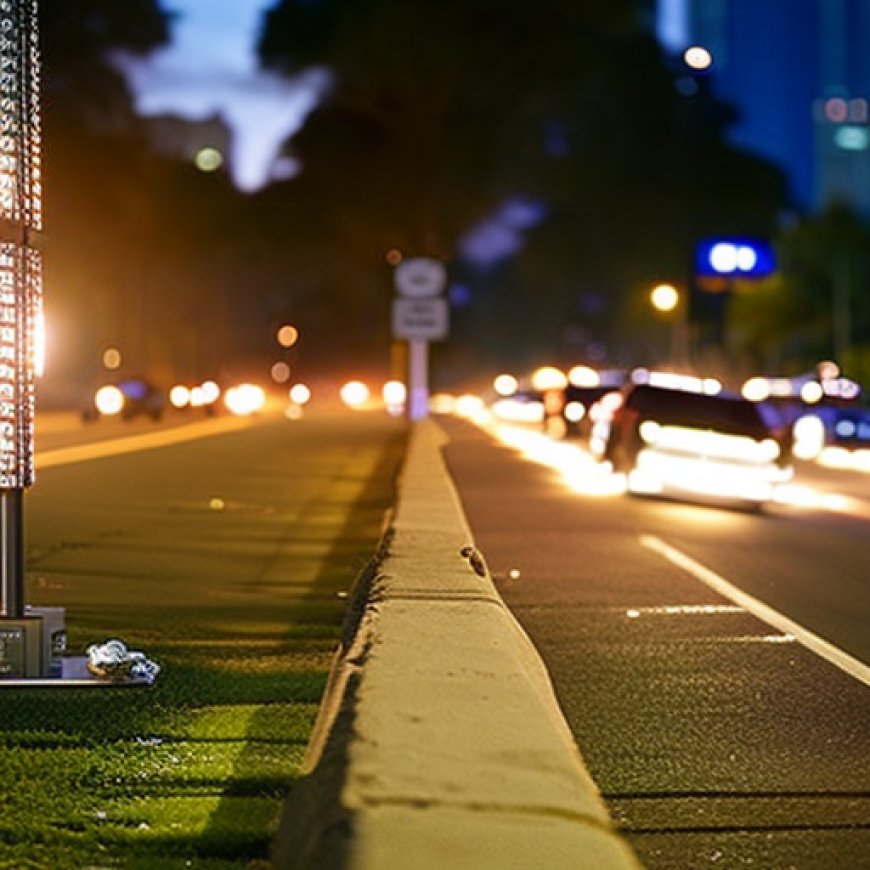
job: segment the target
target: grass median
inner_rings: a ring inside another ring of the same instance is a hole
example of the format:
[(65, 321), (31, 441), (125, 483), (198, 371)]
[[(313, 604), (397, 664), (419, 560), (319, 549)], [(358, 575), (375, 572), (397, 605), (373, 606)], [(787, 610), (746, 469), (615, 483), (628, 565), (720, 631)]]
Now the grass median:
[(274, 426), (174, 449), (51, 470), (40, 478), (41, 494), (29, 504), (28, 569), (29, 602), (66, 606), (71, 650), (80, 654), (88, 644), (116, 636), (160, 663), (161, 674), (152, 688), (1, 690), (0, 704), (0, 868), (253, 868), (265, 865), (284, 799), (297, 779), (342, 624), (348, 589), (375, 553), (404, 448), (405, 426), (382, 418), (352, 426), (328, 421), (295, 427)]

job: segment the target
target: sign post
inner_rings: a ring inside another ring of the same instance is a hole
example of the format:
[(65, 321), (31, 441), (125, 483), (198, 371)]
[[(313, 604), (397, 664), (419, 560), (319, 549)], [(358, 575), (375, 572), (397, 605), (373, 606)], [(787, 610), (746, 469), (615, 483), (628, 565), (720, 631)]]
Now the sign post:
[(428, 382), (428, 342), (446, 339), (449, 329), (449, 312), (447, 300), (441, 294), (446, 284), (446, 271), (442, 262), (429, 258), (415, 258), (403, 261), (397, 266), (394, 275), (396, 289), (400, 295), (393, 301), (392, 320), (393, 336), (408, 341), (408, 415), (411, 420), (424, 419), (428, 414), (429, 393)]

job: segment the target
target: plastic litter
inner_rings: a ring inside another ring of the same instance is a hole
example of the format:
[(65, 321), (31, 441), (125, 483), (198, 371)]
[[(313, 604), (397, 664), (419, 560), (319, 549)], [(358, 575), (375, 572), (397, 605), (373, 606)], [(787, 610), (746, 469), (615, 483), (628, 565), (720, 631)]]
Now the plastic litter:
[(151, 685), (155, 680), (160, 670), (159, 665), (146, 657), (142, 652), (129, 650), (123, 640), (111, 639), (104, 643), (91, 645), (87, 649), (87, 669), (99, 678), (117, 682), (143, 682)]

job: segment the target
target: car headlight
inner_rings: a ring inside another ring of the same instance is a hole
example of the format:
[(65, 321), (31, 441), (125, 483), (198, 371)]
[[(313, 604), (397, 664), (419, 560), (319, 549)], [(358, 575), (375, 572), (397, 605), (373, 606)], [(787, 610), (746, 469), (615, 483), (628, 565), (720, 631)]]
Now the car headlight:
[(772, 462), (779, 458), (781, 451), (780, 445), (774, 439), (768, 438), (760, 442), (760, 455), (763, 460)]
[(94, 399), (95, 405), (100, 414), (107, 416), (115, 415), (121, 412), (124, 406), (125, 400), (123, 392), (117, 387), (113, 385), (105, 385), (97, 390)]
[(660, 437), (662, 429), (661, 425), (657, 422), (653, 420), (645, 420), (640, 425), (638, 430), (641, 438), (648, 445), (653, 446), (657, 443)]
[(823, 421), (816, 415), (810, 414), (799, 418), (794, 424), (792, 432), (794, 438), (793, 453), (798, 459), (808, 460), (818, 457), (825, 444), (825, 427)]

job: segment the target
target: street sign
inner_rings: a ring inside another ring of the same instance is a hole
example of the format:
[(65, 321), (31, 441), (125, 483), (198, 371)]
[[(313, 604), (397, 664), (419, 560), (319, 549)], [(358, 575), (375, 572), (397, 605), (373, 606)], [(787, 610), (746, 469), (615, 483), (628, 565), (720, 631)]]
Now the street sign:
[(442, 297), (428, 298), (401, 298), (393, 300), (392, 321), (393, 334), (395, 338), (411, 341), (434, 341), (446, 339), (448, 332), (448, 301)]
[(438, 296), (443, 290), (446, 285), (446, 271), (444, 265), (440, 261), (430, 258), (420, 257), (404, 260), (396, 267), (394, 275), (395, 285), (398, 293), (404, 297), (413, 298), (428, 298)]
[(773, 273), (776, 269), (775, 254), (769, 242), (760, 239), (742, 238), (710, 238), (701, 240), (696, 247), (696, 275), (708, 277), (761, 278)]

